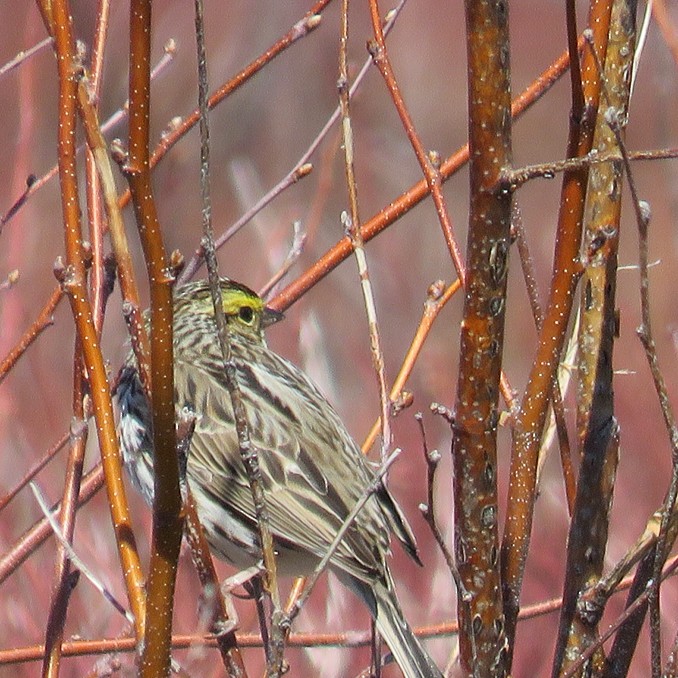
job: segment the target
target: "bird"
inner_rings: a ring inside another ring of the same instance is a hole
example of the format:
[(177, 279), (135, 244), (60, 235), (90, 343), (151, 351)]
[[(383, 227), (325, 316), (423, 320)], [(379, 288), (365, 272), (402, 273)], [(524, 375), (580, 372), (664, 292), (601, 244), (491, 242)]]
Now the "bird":
[[(246, 413), (251, 443), (257, 451), (278, 570), (284, 577), (309, 575), (328, 549), (345, 520), (375, 478), (375, 473), (330, 403), (302, 370), (268, 347), (263, 330), (283, 317), (249, 288), (228, 278), (219, 278), (219, 290), (242, 402)], [(261, 551), (248, 475), (242, 461), (208, 281), (196, 281), (173, 289), (173, 330), (175, 409), (178, 422), (182, 412), (191, 412), (195, 418), (184, 472), (211, 548), (218, 557), (244, 570), (261, 561)], [(415, 561), (421, 566), (414, 535), (397, 503), (382, 481), (355, 517), (328, 563), (337, 577), (365, 603), (405, 678), (439, 678), (442, 674), (422, 646), (402, 613), (387, 559), (392, 533)], [(122, 366), (115, 395), (118, 414), (117, 428), (124, 465), (136, 489), (150, 505), (153, 498), (153, 442), (151, 409), (141, 383), (134, 353), (130, 351)]]

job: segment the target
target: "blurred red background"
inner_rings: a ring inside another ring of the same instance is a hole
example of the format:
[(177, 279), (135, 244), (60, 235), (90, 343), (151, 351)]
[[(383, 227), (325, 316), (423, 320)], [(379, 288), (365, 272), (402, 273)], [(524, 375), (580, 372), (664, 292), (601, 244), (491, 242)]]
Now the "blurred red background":
[[(335, 2), (324, 12), (320, 27), (288, 50), (215, 110), (211, 117), (214, 229), (223, 231), (291, 169), (337, 105), (339, 7)], [(420, 543), (425, 570), (418, 569), (395, 546), (393, 564), (403, 608), (413, 624), (431, 624), (455, 617), (453, 583), (416, 507), (425, 499), (425, 466), (414, 411), (423, 411), (429, 445), (444, 453), (438, 477), (438, 517), (451, 544), (450, 429), (427, 411), (432, 401), (454, 406), (461, 298), (457, 296), (440, 315), (407, 387), (415, 403), (394, 421), (394, 444), (405, 451), (390, 475), (390, 485), (410, 519)], [(364, 438), (380, 410), (356, 265), (349, 259), (288, 311), (286, 321), (269, 332), (269, 344), (302, 366), (329, 396), (358, 442)], [(638, 273), (632, 269), (619, 272), (618, 287), (622, 334), (615, 349), (617, 413), (622, 429), (621, 455), (607, 560), (611, 565), (628, 549), (664, 496), (670, 473), (670, 449), (635, 326), (639, 323)], [(446, 157), (466, 141), (466, 68), (462, 3), (409, 0), (388, 42), (399, 84), (424, 144)], [(344, 234), (338, 217), (347, 204), (342, 157), (335, 128), (313, 158), (314, 173), (284, 192), (220, 252), (221, 273), (259, 289), (286, 259), (295, 219), (309, 232), (306, 247), (292, 275), (303, 270)], [(69, 427), (74, 329), (67, 304), (61, 304), (50, 327), (0, 385), (0, 495), (12, 486)], [(393, 378), (417, 325), (429, 283), (455, 277), (431, 201), (425, 201), (366, 247), (385, 352), (387, 377)], [(43, 175), (56, 161), (57, 104), (55, 59), (49, 47), (0, 80), (0, 149), (0, 211), (6, 212), (23, 190), (28, 174)], [(54, 179), (31, 198), (0, 235), (0, 279), (16, 268), (21, 275), (16, 287), (0, 292), (0, 357), (13, 347), (55, 288), (52, 265), (63, 249), (59, 185)], [(417, 180), (421, 173), (379, 75), (370, 71), (352, 105), (360, 210), (366, 220)], [(677, 253), (673, 213), (676, 206), (676, 169), (672, 161), (635, 164), (639, 192), (652, 206), (650, 238), (652, 312), (658, 351), (671, 396), (676, 397), (675, 300)], [(228, 3), (207, 2), (207, 43), (211, 89), (228, 79), (302, 18), (310, 2), (235, 0)], [(152, 85), (153, 140), (174, 116), (186, 116), (197, 104), (192, 3), (154, 2), (154, 54), (158, 60), (168, 39), (177, 40), (177, 56)], [(651, 25), (631, 105), (628, 143), (631, 150), (675, 146), (676, 66), (658, 29)], [(524, 605), (561, 595), (567, 525), (563, 486), (556, 456), (551, 455), (542, 480), (522, 601)], [(172, 150), (154, 173), (156, 198), (168, 248), (192, 254), (201, 230), (197, 131), (193, 131)], [(0, 587), (0, 649), (42, 643), (50, 599), (54, 549), (51, 539)], [(565, 49), (563, 3), (524, 0), (511, 7), (513, 90), (517, 94)], [(564, 154), (569, 106), (566, 78), (514, 126), (514, 165), (561, 159)], [(536, 262), (543, 300), (549, 283), (559, 192), (559, 179), (532, 181), (517, 196)], [(126, 599), (103, 494), (77, 514), (76, 550), (120, 600)], [(509, 289), (505, 370), (520, 394), (530, 367), (537, 339), (515, 255)], [(368, 628), (368, 614), (335, 580), (322, 581), (294, 629), (324, 631)], [(113, 3), (100, 110), (103, 121), (127, 98), (127, 3)], [(94, 638), (120, 635), (125, 623), (82, 578), (72, 597), (66, 635)], [(514, 676), (549, 674), (558, 619), (554, 614), (519, 625)], [(46, 37), (36, 8), (31, 3), (0, 3), (0, 64)], [(292, 675), (348, 676), (368, 664), (368, 650), (289, 650)], [(41, 515), (32, 494), (26, 489), (0, 515), (0, 547), (3, 552)], [(194, 631), (199, 588), (187, 553), (182, 553), (176, 614), (176, 632)], [(119, 291), (110, 300), (103, 337), (104, 354), (115, 372), (126, 350)], [(449, 207), (461, 244), (465, 244), (468, 180), (464, 171), (444, 185)], [(367, 56), (365, 44), (371, 33), (365, 5), (353, 2), (350, 55), (354, 74)], [(217, 653), (177, 652), (177, 658), (192, 675), (222, 675)], [(96, 19), (96, 2), (71, 2), (78, 37), (89, 44)], [(621, 241), (620, 265), (637, 263), (637, 231), (627, 202)], [(663, 587), (664, 643), (671, 643), (676, 630), (677, 587), (670, 581)], [(38, 476), (43, 493), (55, 501), (63, 483), (64, 452)], [(129, 495), (146, 564), (149, 511), (133, 492)], [(64, 659), (63, 676), (85, 676), (96, 662), (91, 658)], [(500, 431), (501, 491), (505, 497), (510, 432)], [(444, 667), (455, 640), (449, 637), (429, 643), (437, 663)], [(241, 630), (258, 629), (252, 604), (239, 604)], [(130, 210), (125, 213), (141, 280), (144, 271)], [(37, 664), (0, 669), (0, 676), (37, 675)], [(646, 641), (631, 674), (648, 675)], [(88, 468), (97, 461), (96, 433), (91, 429)], [(248, 666), (261, 666), (261, 651), (246, 650)], [(606, 622), (622, 609), (623, 594), (611, 603)], [(134, 674), (132, 655), (125, 655), (122, 675)], [(124, 123), (106, 136), (125, 139)]]

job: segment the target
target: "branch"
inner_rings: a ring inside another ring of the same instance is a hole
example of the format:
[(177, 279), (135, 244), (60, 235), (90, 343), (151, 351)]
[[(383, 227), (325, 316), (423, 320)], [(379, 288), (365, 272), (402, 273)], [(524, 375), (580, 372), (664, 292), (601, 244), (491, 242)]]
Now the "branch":
[(174, 402), (172, 277), (164, 247), (151, 186), (149, 153), (151, 4), (151, 0), (132, 0), (130, 7), (129, 126), (129, 156), (123, 170), (129, 185), (149, 279), (151, 306), (151, 369), (154, 485), (153, 516), (153, 529), (140, 674), (144, 678), (169, 674), (172, 616), (177, 562), (182, 535), (181, 505), (176, 447)]
[(465, 594), (458, 597), (457, 612), (460, 628), (459, 659), (464, 675), (506, 675), (508, 669), (501, 598), (496, 594), (500, 589), (497, 478), (497, 448), (498, 404), (502, 363), (511, 218), (511, 195), (501, 179), (501, 174), (511, 163), (510, 61), (507, 4), (466, 0), (466, 32), (468, 65), (469, 137), (470, 159), (470, 205), (463, 318), (461, 328), (459, 370), (452, 432), (453, 492), (455, 512), (455, 557)]

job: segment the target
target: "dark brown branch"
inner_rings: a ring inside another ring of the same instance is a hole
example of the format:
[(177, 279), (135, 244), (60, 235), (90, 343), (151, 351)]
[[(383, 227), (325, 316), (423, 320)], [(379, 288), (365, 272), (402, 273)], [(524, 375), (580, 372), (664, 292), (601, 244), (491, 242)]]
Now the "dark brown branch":
[(648, 238), (648, 229), (651, 217), (649, 204), (640, 200), (631, 169), (629, 156), (624, 143), (621, 120), (617, 111), (612, 107), (607, 111), (606, 120), (615, 136), (621, 152), (633, 202), (639, 235), (639, 251), (641, 324), (637, 331), (648, 362), (661, 411), (669, 438), (672, 454), (672, 469), (670, 483), (661, 510), (661, 524), (654, 556), (654, 563), (652, 575), (652, 585), (649, 589), (648, 603), (651, 617), (650, 624), (653, 678), (658, 677), (661, 672), (661, 636), (659, 610), (659, 588), (661, 581), (659, 574), (666, 559), (678, 535), (675, 510), (678, 497), (678, 427), (669, 396), (665, 378), (660, 367), (651, 322), (649, 287)]
[[(513, 644), (524, 571), (531, 534), (536, 488), (536, 469), (547, 412), (548, 399), (562, 352), (576, 285), (580, 274), (579, 253), (587, 178), (586, 169), (565, 172), (563, 179), (550, 294), (537, 351), (514, 430), (507, 514), (505, 523), (501, 554), (504, 604), (509, 649)], [(593, 140), (593, 131), (600, 93), (600, 82), (593, 58), (585, 51), (583, 78), (585, 105), (580, 107), (577, 86), (573, 87), (571, 124), (568, 141), (567, 157), (585, 156), (590, 150)], [(603, 55), (606, 50), (611, 2), (596, 4), (596, 11), (603, 15), (591, 17), (595, 30), (595, 43)], [(568, 10), (573, 17), (574, 3), (570, 2)], [(570, 22), (567, 30), (574, 32), (574, 24)]]
[(497, 478), (497, 426), (503, 346), (511, 220), (511, 195), (500, 177), (511, 165), (511, 118), (508, 4), (468, 0), (466, 4), (466, 31), (468, 70), (470, 175), (470, 205), (463, 318), (461, 327), (459, 369), (454, 415), (452, 452), (455, 519), (455, 558), (466, 596), (459, 596), (457, 611), (460, 628), (460, 663), (464, 675), (505, 676), (508, 670), (502, 602), (497, 593), (501, 589), (499, 552)]
[[(604, 605), (599, 605), (594, 615), (591, 608), (579, 602), (587, 589), (598, 582), (602, 574), (607, 543), (610, 512), (619, 452), (619, 428), (615, 416), (613, 389), (613, 346), (617, 331), (615, 302), (617, 262), (621, 209), (621, 189), (623, 175), (620, 161), (593, 166), (589, 171), (584, 238), (584, 269), (580, 310), (579, 349), (577, 404), (577, 429), (582, 445), (582, 459), (574, 511), (568, 539), (567, 560), (563, 601), (553, 675), (568, 669), (587, 647), (597, 642), (599, 621)], [(605, 105), (599, 110), (593, 149), (602, 154), (618, 151), (618, 142), (606, 121), (608, 106), (613, 107), (625, 121), (628, 108), (635, 42), (635, 8), (618, 1), (612, 11), (605, 68), (598, 64), (599, 76), (604, 83), (603, 98)], [(595, 653), (591, 660), (594, 672), (600, 670), (603, 662), (602, 653)], [(597, 64), (597, 55), (590, 47)]]

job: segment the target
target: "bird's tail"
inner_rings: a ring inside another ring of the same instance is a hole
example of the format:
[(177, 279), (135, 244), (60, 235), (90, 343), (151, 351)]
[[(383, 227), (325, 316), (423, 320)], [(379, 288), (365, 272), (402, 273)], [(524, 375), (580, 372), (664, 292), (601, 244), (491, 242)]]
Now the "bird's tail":
[(442, 678), (442, 674), (422, 646), (404, 617), (400, 608), (390, 574), (386, 572), (386, 581), (371, 582), (369, 586), (363, 582), (354, 581), (352, 587), (365, 601), (372, 612), (378, 629), (393, 655), (405, 678)]

